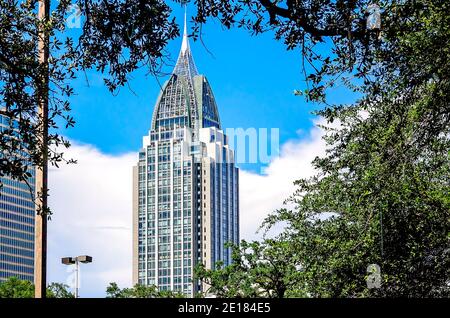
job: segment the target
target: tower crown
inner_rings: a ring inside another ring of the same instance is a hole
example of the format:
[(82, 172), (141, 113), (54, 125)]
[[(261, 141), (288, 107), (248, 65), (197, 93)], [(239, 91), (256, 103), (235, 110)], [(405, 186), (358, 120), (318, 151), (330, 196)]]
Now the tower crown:
[(164, 85), (159, 97), (156, 103), (153, 115), (151, 130), (155, 132), (171, 130), (183, 127), (193, 128), (194, 136), (198, 129), (213, 126), (220, 129), (220, 120), (217, 107), (212, 90), (205, 76), (199, 74), (196, 67), (190, 47), (187, 31), (187, 14), (185, 9), (184, 20), (184, 29), (181, 47), (177, 62), (169, 79)]

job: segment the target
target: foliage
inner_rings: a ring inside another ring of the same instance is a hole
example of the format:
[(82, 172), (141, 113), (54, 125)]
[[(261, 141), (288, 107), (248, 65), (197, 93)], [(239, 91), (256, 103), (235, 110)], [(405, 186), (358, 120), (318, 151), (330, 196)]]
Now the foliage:
[[(406, 32), (396, 26), (384, 35), (385, 44), (378, 49), (377, 82), (367, 86), (366, 93), (356, 105), (332, 107), (319, 112), (329, 123), (337, 120), (338, 126), (325, 128), (328, 149), (326, 157), (314, 159), (313, 165), (320, 173), (312, 178), (297, 181), (298, 190), (289, 202), (295, 205), (294, 210), (282, 209), (265, 220), (268, 227), (278, 222), (287, 223), (287, 228), (279, 239), (291, 241), (293, 250), (302, 261), (304, 280), (301, 286), (312, 296), (350, 297), (369, 296), (396, 297), (400, 296), (419, 297), (450, 296), (450, 168), (449, 151), (450, 147), (449, 66), (450, 48), (448, 44), (450, 18), (447, 13), (450, 5), (447, 1), (424, 2), (427, 8), (409, 19), (410, 29)], [(382, 288), (368, 289), (366, 282), (368, 264), (377, 264), (381, 267)]]
[[(74, 92), (70, 82), (78, 75), (90, 69), (94, 69), (104, 74), (105, 84), (113, 93), (127, 82), (128, 74), (140, 67), (146, 66), (152, 74), (158, 74), (164, 59), (163, 50), (168, 41), (179, 35), (179, 29), (170, 16), (170, 8), (161, 0), (142, 1), (138, 0), (79, 0), (75, 1), (80, 11), (81, 32), (73, 38), (66, 22), (73, 9), (71, 0), (54, 1), (50, 14), (50, 18), (46, 20), (37, 17), (39, 0), (6, 0), (0, 2), (0, 109), (3, 115), (18, 120), (18, 126), (0, 131), (0, 176), (7, 176), (22, 181), (28, 181), (30, 177), (29, 168), (33, 166), (40, 166), (45, 159), (41, 144), (41, 132), (47, 128), (49, 133), (47, 146), (50, 164), (57, 166), (62, 162), (76, 162), (64, 158), (60, 146), (69, 147), (70, 143), (58, 132), (61, 126), (68, 128), (73, 126), (75, 122), (70, 113), (70, 98)], [(49, 54), (48, 65), (39, 61), (39, 39), (48, 46)], [(46, 98), (49, 103), (48, 121), (37, 112), (38, 106)], [(50, 211), (37, 211), (45, 213)]]
[[(379, 1), (367, 0), (336, 1), (324, 0), (283, 0), (279, 1), (265, 0), (228, 1), (222, 0), (196, 1), (197, 7), (197, 14), (194, 18), (195, 24), (193, 38), (201, 36), (202, 25), (210, 19), (217, 19), (227, 28), (239, 27), (247, 30), (253, 35), (269, 32), (274, 34), (275, 40), (283, 42), (288, 50), (299, 50), (301, 54), (303, 72), (302, 77), (307, 83), (307, 88), (303, 91), (297, 90), (297, 94), (303, 94), (308, 101), (327, 102), (326, 93), (328, 89), (360, 80), (368, 80), (376, 57), (373, 52), (380, 43), (380, 30), (367, 28), (368, 9), (370, 4), (379, 3), (382, 9), (382, 21), (383, 33), (395, 23), (403, 29), (408, 17), (414, 15), (416, 10), (420, 10), (421, 6), (420, 1), (408, 0), (383, 0)], [(265, 52), (254, 52), (261, 55)], [(360, 88), (352, 86), (357, 91)]]
[[(0, 283), (0, 298), (34, 298), (34, 285), (29, 281), (21, 280), (16, 277), (10, 277), (5, 281)], [(74, 295), (68, 291), (68, 286), (64, 284), (58, 283), (51, 283), (47, 289), (47, 294), (48, 298), (74, 298)]]
[[(450, 33), (449, 1), (387, 1), (384, 6), (382, 35), (371, 49), (371, 54), (360, 55), (369, 71), (353, 74), (362, 81), (345, 83), (361, 93), (361, 98), (354, 105), (330, 105), (317, 112), (325, 121), (327, 152), (325, 156), (314, 160), (313, 164), (318, 174), (311, 178), (296, 181), (297, 191), (288, 201), (290, 208), (279, 209), (265, 220), (264, 227), (268, 229), (281, 222), (286, 229), (276, 238), (276, 242), (286, 242), (293, 259), (299, 263), (297, 280), (291, 291), (300, 291), (311, 297), (429, 297), (450, 296), (450, 151), (450, 112), (449, 101), (450, 49), (448, 40)], [(211, 279), (213, 287), (220, 293), (226, 285), (227, 296), (240, 295), (243, 288), (234, 288), (234, 277), (244, 277), (249, 268), (232, 266), (201, 274)], [(380, 265), (381, 287), (370, 289), (367, 280), (372, 274), (367, 271), (370, 264)], [(329, 60), (329, 68), (321, 74), (329, 75), (336, 70), (343, 70), (349, 59)], [(241, 259), (250, 257), (241, 252)], [(258, 252), (254, 251), (251, 257), (256, 257)]]
[(7, 280), (3, 282), (0, 282), (0, 298), (34, 298), (34, 288), (33, 284), (29, 281), (21, 280), (15, 277), (12, 277)]
[[(43, 160), (42, 151), (39, 146), (39, 131), (45, 125), (50, 131), (48, 143), (50, 163), (56, 165), (66, 160), (56, 146), (61, 145), (67, 147), (71, 144), (58, 133), (61, 125), (71, 127), (76, 123), (70, 113), (70, 98), (74, 92), (70, 83), (81, 72), (91, 69), (103, 73), (105, 84), (113, 93), (127, 83), (130, 73), (139, 67), (146, 66), (151, 74), (161, 74), (161, 68), (165, 63), (164, 46), (179, 34), (179, 28), (170, 15), (171, 11), (168, 4), (189, 2), (182, 0), (171, 1), (153, 0), (64, 0), (54, 3), (48, 21), (40, 21), (37, 16), (37, 0), (5, 0), (0, 3), (0, 107), (10, 117), (20, 119), (18, 131), (7, 130), (0, 133), (0, 143), (2, 154), (0, 164), (0, 175), (7, 175), (20, 180), (28, 180), (27, 167), (31, 165), (40, 166)], [(276, 40), (283, 40), (288, 49), (300, 48), (304, 65), (304, 75), (311, 86), (304, 92), (308, 100), (325, 101), (325, 90), (347, 80), (340, 75), (347, 74), (367, 81), (377, 56), (372, 53), (379, 44), (379, 31), (366, 29), (367, 7), (373, 0), (332, 1), (326, 0), (289, 0), (281, 1), (259, 0), (233, 1), (223, 0), (194, 1), (196, 12), (194, 16), (193, 39), (200, 37), (202, 26), (210, 18), (217, 18), (226, 28), (237, 27), (247, 29), (254, 35), (269, 31), (274, 32)], [(379, 0), (383, 10), (383, 34), (412, 28), (410, 18), (424, 11), (430, 1), (396, 0)], [(73, 10), (72, 3), (77, 5), (82, 30), (73, 39), (70, 35), (66, 20)], [(38, 32), (50, 38), (48, 45), (50, 57), (48, 66), (38, 62)], [(35, 96), (47, 96), (50, 102), (49, 121), (45, 122), (37, 113), (37, 106), (41, 99)], [(324, 45), (327, 49), (325, 54), (320, 50)], [(46, 86), (47, 76), (50, 87), (48, 91)], [(28, 154), (23, 159), (19, 154)]]
[(152, 285), (153, 286), (146, 286), (138, 284), (131, 288), (126, 288), (120, 289), (117, 283), (113, 282), (106, 288), (107, 298), (181, 298), (185, 296), (177, 292), (163, 290), (159, 290), (156, 286)]
[(50, 283), (48, 287), (47, 288), (47, 297), (50, 298), (74, 298), (75, 296), (73, 293), (68, 290), (69, 286), (65, 284), (57, 283)]
[(294, 297), (301, 297), (306, 295), (302, 291), (292, 288), (298, 285), (301, 273), (298, 269), (300, 263), (295, 254), (291, 252), (290, 242), (286, 241), (266, 240), (263, 242), (247, 242), (243, 240), (238, 246), (231, 245), (232, 251), (232, 264), (224, 267), (222, 262), (217, 262), (215, 270), (207, 270), (203, 264), (199, 264), (195, 269), (195, 277), (208, 286), (207, 290), (204, 291), (204, 297), (211, 294), (219, 297), (269, 297), (273, 298)]

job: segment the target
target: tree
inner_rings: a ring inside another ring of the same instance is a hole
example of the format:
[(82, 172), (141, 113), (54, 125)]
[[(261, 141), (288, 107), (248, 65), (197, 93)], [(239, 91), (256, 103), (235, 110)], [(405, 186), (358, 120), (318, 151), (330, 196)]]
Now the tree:
[(289, 241), (267, 239), (262, 242), (253, 241), (249, 243), (244, 240), (240, 242), (239, 246), (235, 246), (231, 245), (232, 251), (232, 264), (224, 267), (222, 262), (218, 262), (213, 270), (206, 269), (204, 265), (200, 263), (195, 269), (194, 276), (207, 286), (204, 295), (212, 294), (218, 297), (268, 297), (273, 298), (296, 297), (302, 297), (306, 296), (303, 289), (299, 289), (299, 283), (302, 273), (300, 269), (300, 261), (293, 252)]
[[(382, 1), (364, 0), (337, 1), (321, 0), (284, 0), (280, 1), (264, 0), (232, 1), (214, 0), (212, 1), (197, 1), (197, 14), (194, 18), (195, 26), (193, 35), (195, 39), (201, 35), (202, 26), (210, 19), (217, 19), (227, 28), (236, 27), (246, 29), (253, 35), (269, 32), (274, 33), (275, 40), (284, 42), (288, 50), (298, 49), (301, 53), (303, 78), (307, 83), (307, 89), (298, 92), (305, 96), (308, 101), (327, 102), (326, 95), (327, 90), (336, 86), (351, 84), (358, 80), (365, 81), (369, 80), (376, 57), (374, 51), (380, 44), (380, 28), (368, 25), (367, 20), (370, 6), (377, 2), (381, 7), (383, 11), (374, 14), (382, 13), (383, 34), (395, 24), (404, 29), (408, 17), (414, 16), (422, 7), (421, 1), (411, 1), (389, 0)], [(360, 88), (350, 85), (353, 90)], [(261, 51), (255, 54), (265, 54)]]
[(15, 277), (12, 277), (7, 280), (3, 282), (0, 282), (0, 298), (30, 298), (34, 297), (34, 288), (33, 284), (29, 281), (21, 280)]
[(50, 298), (75, 298), (75, 295), (71, 292), (69, 290), (69, 286), (65, 284), (57, 283), (51, 283), (47, 288), (47, 297)]
[(120, 289), (117, 283), (113, 282), (106, 288), (107, 298), (180, 298), (185, 296), (177, 292), (170, 291), (160, 290), (154, 285), (150, 286), (146, 286), (138, 284), (131, 288), (126, 288)]
[[(21, 280), (16, 277), (10, 277), (5, 281), (0, 283), (0, 298), (34, 298), (34, 287), (32, 282), (24, 280)], [(64, 284), (58, 283), (51, 283), (47, 288), (47, 294), (49, 298), (74, 298), (74, 294), (68, 291), (68, 286)]]
[[(164, 48), (168, 41), (179, 35), (179, 28), (170, 15), (170, 7), (163, 0), (75, 0), (81, 23), (81, 35), (74, 39), (67, 35), (66, 17), (73, 9), (71, 0), (58, 1), (53, 10), (41, 19), (37, 14), (37, 3), (47, 3), (43, 0), (29, 0), (18, 3), (12, 0), (5, 0), (0, 5), (0, 106), (10, 117), (20, 119), (18, 131), (8, 130), (1, 132), (0, 144), (4, 152), (0, 164), (0, 175), (9, 175), (20, 180), (28, 180), (27, 166), (42, 166), (43, 152), (39, 145), (39, 130), (45, 125), (50, 132), (47, 143), (50, 163), (57, 166), (66, 160), (56, 146), (62, 145), (67, 147), (71, 144), (58, 133), (59, 123), (71, 128), (75, 123), (70, 113), (70, 97), (74, 92), (69, 83), (84, 70), (94, 69), (104, 74), (105, 83), (113, 93), (127, 83), (130, 73), (145, 65), (151, 74), (160, 74), (167, 57), (164, 53)], [(305, 1), (301, 0), (272, 1), (266, 0), (232, 1), (212, 0), (195, 2), (196, 11), (192, 36), (196, 40), (201, 34), (201, 27), (210, 18), (216, 18), (227, 28), (236, 27), (245, 28), (255, 35), (265, 32), (275, 32), (275, 39), (284, 41), (288, 49), (301, 48), (306, 79), (312, 86), (304, 92), (308, 100), (325, 101), (325, 90), (349, 79), (340, 75), (349, 74), (357, 79), (369, 80), (375, 62), (377, 58), (376, 49), (380, 44), (378, 29), (366, 29), (367, 8), (374, 1), (368, 0), (336, 1), (322, 0)], [(396, 0), (379, 1), (383, 9), (383, 36), (421, 26), (411, 24), (410, 19), (424, 11), (430, 1)], [(40, 100), (34, 97), (47, 94), (50, 105), (47, 123), (36, 113)], [(40, 31), (48, 44), (48, 63), (40, 63), (38, 46)], [(324, 53), (320, 50), (324, 44), (329, 45)], [(25, 159), (18, 153), (28, 153)], [(189, 1), (179, 0), (173, 2), (184, 3)], [(45, 82), (49, 85), (48, 95)]]
[[(1, 132), (0, 144), (2, 151), (0, 163), (0, 175), (7, 175), (19, 180), (26, 180), (30, 177), (27, 173), (27, 166), (42, 166), (42, 151), (39, 147), (40, 135), (44, 119), (37, 112), (40, 101), (36, 96), (48, 95), (49, 109), (47, 127), (49, 131), (48, 143), (49, 162), (56, 166), (65, 161), (63, 153), (56, 148), (60, 145), (68, 147), (70, 143), (60, 135), (58, 130), (60, 126), (71, 127), (76, 123), (70, 113), (70, 98), (74, 92), (70, 84), (79, 74), (90, 69), (94, 69), (104, 74), (105, 83), (112, 92), (116, 92), (120, 87), (126, 84), (128, 74), (140, 67), (146, 66), (152, 74), (158, 74), (166, 58), (163, 50), (168, 41), (179, 35), (179, 29), (174, 20), (170, 19), (170, 8), (161, 0), (142, 1), (136, 0), (101, 0), (55, 1), (51, 11), (49, 1), (39, 0), (20, 1), (6, 0), (0, 3), (0, 108), (8, 116), (19, 120), (17, 130), (9, 129)], [(81, 27), (81, 34), (75, 39), (69, 36), (66, 19), (73, 9), (72, 5), (77, 5)], [(39, 53), (48, 45), (48, 61), (42, 64)], [(47, 14), (38, 15), (38, 4), (46, 4)], [(48, 93), (46, 87), (47, 77), (49, 86)], [(37, 47), (42, 39), (43, 47)]]
[(57, 150), (59, 145), (69, 147), (70, 143), (58, 134), (58, 121), (62, 120), (67, 129), (75, 124), (70, 112), (69, 98), (74, 92), (69, 83), (81, 71), (94, 68), (103, 73), (108, 73), (104, 81), (112, 92), (126, 83), (128, 74), (142, 65), (148, 65), (151, 72), (155, 74), (163, 56), (162, 50), (169, 39), (174, 38), (179, 32), (174, 22), (169, 20), (170, 10), (164, 2), (159, 0), (149, 1), (136, 0), (114, 1), (76, 0), (81, 14), (86, 18), (82, 28), (82, 33), (76, 42), (67, 35), (65, 19), (72, 0), (61, 0), (52, 11), (50, 0), (28, 0), (19, 2), (12, 0), (0, 2), (0, 110), (8, 117), (18, 122), (18, 126), (0, 131), (0, 176), (6, 175), (18, 180), (27, 182), (31, 176), (28, 168), (36, 167), (36, 187), (35, 200), (37, 212), (35, 230), (35, 297), (45, 297), (46, 289), (46, 253), (47, 219), (51, 213), (47, 203), (48, 192), (47, 185), (47, 170), (48, 162), (56, 166), (62, 161), (73, 162), (64, 158), (62, 152)]
[[(375, 52), (379, 57), (377, 82), (367, 86), (366, 94), (351, 107), (333, 107), (317, 112), (329, 122), (338, 121), (339, 127), (326, 127), (327, 155), (312, 162), (319, 173), (312, 178), (296, 181), (298, 189), (289, 202), (295, 205), (295, 210), (283, 209), (268, 217), (265, 224), (269, 227), (281, 221), (288, 225), (279, 239), (290, 241), (301, 262), (305, 280), (302, 284), (312, 296), (350, 297), (367, 296), (395, 297), (402, 296), (423, 297), (450, 296), (450, 182), (448, 177), (450, 169), (449, 151), (450, 147), (449, 66), (450, 48), (446, 39), (450, 36), (448, 11), (449, 3), (445, 1), (421, 2), (423, 10), (408, 19), (409, 30), (394, 25), (384, 36), (384, 44)], [(369, 289), (366, 281), (372, 274), (367, 272), (369, 264), (378, 264), (380, 271), (381, 287)]]
[[(361, 98), (353, 105), (328, 105), (317, 112), (327, 122), (322, 126), (326, 132), (327, 153), (325, 157), (315, 159), (313, 164), (319, 173), (313, 177), (296, 181), (297, 191), (288, 201), (292, 209), (280, 209), (267, 218), (263, 226), (267, 229), (280, 222), (286, 227), (276, 239), (277, 242), (288, 242), (293, 257), (300, 265), (298, 279), (292, 290), (302, 290), (310, 297), (396, 297), (400, 296), (419, 297), (450, 296), (450, 182), (448, 177), (450, 170), (449, 151), (450, 147), (449, 66), (450, 49), (448, 44), (449, 30), (449, 1), (386, 1), (384, 6), (383, 29), (380, 38), (376, 38), (369, 54), (355, 56), (364, 60), (365, 71), (354, 75), (363, 81), (345, 82), (361, 93)], [(231, 274), (232, 266), (207, 273), (207, 277), (213, 278), (213, 286), (225, 286), (229, 281), (229, 277), (245, 277), (246, 268)], [(337, 60), (331, 60), (322, 75), (329, 75), (345, 66), (348, 61), (342, 57)], [(311, 99), (324, 97), (321, 92), (312, 98), (306, 94)], [(380, 284), (367, 284), (376, 281), (379, 274)], [(241, 294), (236, 290), (227, 296)]]

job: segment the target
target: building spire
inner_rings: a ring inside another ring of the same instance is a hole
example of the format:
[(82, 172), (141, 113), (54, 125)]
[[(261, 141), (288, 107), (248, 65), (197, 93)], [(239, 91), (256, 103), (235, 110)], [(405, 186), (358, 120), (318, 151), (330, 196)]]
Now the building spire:
[(181, 48), (181, 52), (187, 52), (185, 51), (189, 49), (189, 42), (187, 32), (187, 6), (188, 5), (184, 4), (184, 28), (182, 44)]
[(173, 71), (174, 74), (179, 75), (185, 76), (192, 77), (198, 74), (198, 72), (194, 62), (190, 48), (188, 35), (187, 28), (187, 6), (188, 5), (184, 4), (184, 10), (185, 8), (184, 17), (184, 28), (181, 48), (177, 62)]

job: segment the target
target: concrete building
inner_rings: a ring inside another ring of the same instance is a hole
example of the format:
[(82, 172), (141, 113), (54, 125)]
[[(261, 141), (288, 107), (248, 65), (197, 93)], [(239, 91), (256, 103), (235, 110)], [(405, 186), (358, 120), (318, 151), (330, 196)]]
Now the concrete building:
[[(3, 185), (0, 189), (0, 282), (14, 276), (20, 279), (27, 280), (33, 282), (34, 274), (34, 229), (35, 207), (33, 199), (35, 184), (35, 172), (33, 168), (29, 170), (32, 177), (27, 180), (28, 184), (26, 182), (14, 180), (6, 176), (0, 176), (1, 184)], [(5, 116), (0, 109), (0, 131), (7, 129), (13, 128), (17, 125), (17, 121)], [(5, 155), (0, 148), (0, 158)]]
[(218, 110), (211, 87), (206, 77), (198, 73), (189, 45), (185, 20), (184, 34), (180, 53), (175, 67), (170, 77), (163, 87), (155, 106), (150, 131), (143, 139), (143, 147), (139, 153), (139, 162), (133, 169), (133, 282), (145, 285), (156, 285), (161, 290), (181, 291), (190, 297), (205, 287), (193, 280), (193, 270), (200, 261), (210, 269), (219, 260), (228, 265), (231, 261), (231, 250), (225, 247), (226, 242), (239, 243), (239, 171), (234, 162), (234, 151), (229, 147), (226, 136), (222, 130)]

